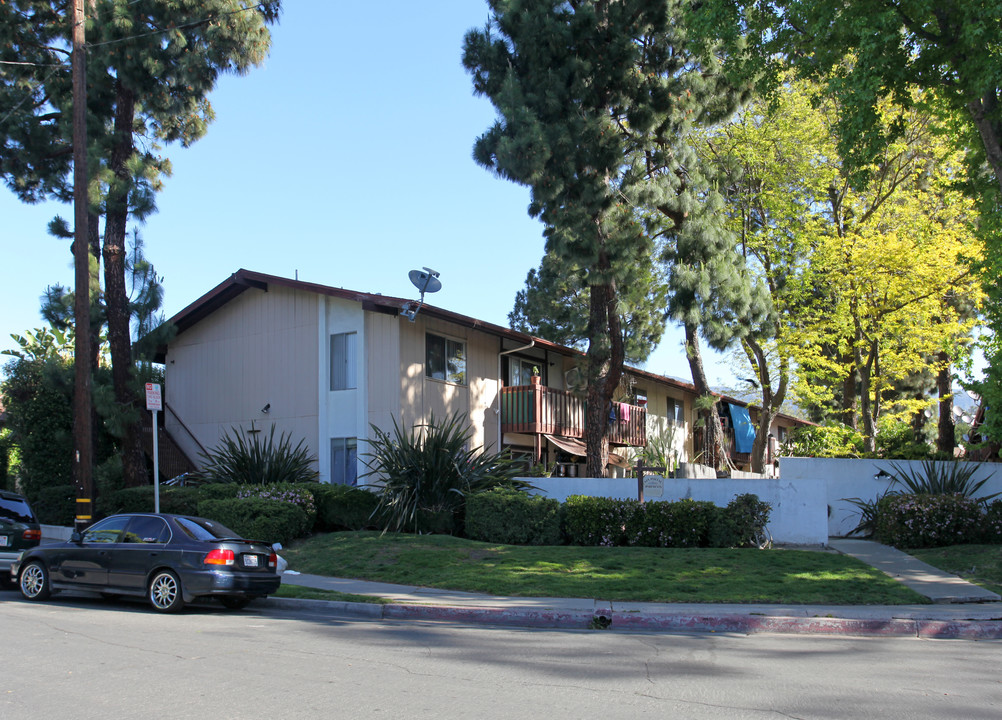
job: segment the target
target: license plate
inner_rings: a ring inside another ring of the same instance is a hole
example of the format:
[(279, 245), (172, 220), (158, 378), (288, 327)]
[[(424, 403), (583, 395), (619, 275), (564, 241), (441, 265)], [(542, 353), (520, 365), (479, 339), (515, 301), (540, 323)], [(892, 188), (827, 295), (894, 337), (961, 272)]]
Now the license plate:
[(259, 567), (259, 559), (257, 555), (247, 554), (243, 556), (243, 562), (246, 567)]
[(5, 547), (9, 545), (9, 536), (5, 535), (0, 535), (0, 547)]

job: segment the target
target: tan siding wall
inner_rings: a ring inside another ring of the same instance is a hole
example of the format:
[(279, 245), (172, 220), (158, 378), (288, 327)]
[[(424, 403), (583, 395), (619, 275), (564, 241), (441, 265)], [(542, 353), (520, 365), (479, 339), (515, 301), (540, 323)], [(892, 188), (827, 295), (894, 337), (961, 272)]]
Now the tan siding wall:
[[(401, 334), (398, 328), (400, 321), (397, 317), (368, 311), (365, 318), (365, 348), (368, 401), (368, 422), (386, 431), (390, 431), (392, 427), (391, 418), (397, 419), (399, 424), (401, 409), (401, 397), (399, 380), (401, 373)], [(367, 427), (359, 430), (359, 436), (364, 437), (367, 432)]]
[[(419, 315), (415, 323), (400, 321), (399, 372), (399, 418), (402, 428), (409, 428), (420, 422), (427, 422), (433, 415), (437, 420), (446, 418), (457, 412), (467, 414), (474, 431), (472, 446), (491, 446), (496, 452), (498, 420), (495, 412), (498, 388), (498, 338), (484, 333), (436, 320), (427, 320)], [(462, 385), (425, 378), (425, 336), (427, 332), (465, 342), (467, 353), (467, 383)]]
[[(268, 293), (251, 288), (172, 341), (167, 358), (165, 386), (166, 401), (203, 445), (211, 450), (232, 426), (250, 430), (252, 419), (256, 427), (268, 433), (273, 423), (277, 433), (291, 433), (294, 444), (303, 438), (315, 453), (317, 445), (317, 304), (313, 294), (273, 287)], [(197, 462), (199, 456), (194, 444), (168, 411), (165, 415), (166, 426)], [(260, 412), (267, 403), (271, 406), (268, 414)]]

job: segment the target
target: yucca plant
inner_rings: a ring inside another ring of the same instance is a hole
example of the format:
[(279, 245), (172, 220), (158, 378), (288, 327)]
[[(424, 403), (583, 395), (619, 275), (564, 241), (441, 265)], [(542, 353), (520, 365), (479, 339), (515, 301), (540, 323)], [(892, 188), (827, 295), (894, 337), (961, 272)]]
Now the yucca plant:
[[(891, 463), (892, 485), (899, 485), (907, 488), (907, 494), (926, 495), (959, 495), (973, 499), (994, 473), (979, 481), (974, 481), (973, 476), (979, 466), (973, 463), (941, 462), (928, 460), (923, 462), (921, 471)], [(998, 496), (1000, 492), (976, 499), (983, 504)]]
[(408, 432), (402, 431), (394, 418), (392, 434), (372, 425), (371, 451), (364, 455), (369, 472), (365, 473), (381, 485), (380, 500), (374, 515), (385, 530), (418, 532), (430, 519), (439, 519), (439, 529), (451, 530), (451, 520), (461, 513), (469, 494), (498, 487), (529, 489), (533, 487), (529, 482), (515, 479), (521, 468), (507, 453), (499, 454), (480, 448), (470, 448), (472, 431), (465, 414), (456, 413), (440, 424), (433, 415), (426, 424), (418, 424)]
[(218, 445), (203, 456), (204, 464), (198, 474), (208, 482), (251, 484), (267, 484), (309, 482), (316, 481), (319, 474), (316, 469), (317, 459), (309, 451), (303, 440), (293, 447), (290, 435), (283, 432), (276, 443), (274, 436), (276, 427), (272, 427), (267, 439), (261, 440), (255, 436), (251, 437), (241, 428), (232, 428), (234, 435), (226, 433)]

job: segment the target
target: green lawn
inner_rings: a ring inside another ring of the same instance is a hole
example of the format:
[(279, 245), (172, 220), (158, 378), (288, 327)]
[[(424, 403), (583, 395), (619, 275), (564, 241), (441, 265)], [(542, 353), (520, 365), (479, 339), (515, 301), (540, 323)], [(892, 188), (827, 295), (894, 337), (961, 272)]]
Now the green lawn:
[(914, 604), (928, 601), (878, 571), (850, 557), (826, 552), (776, 549), (766, 550), (615, 548), (557, 546), (535, 547), (497, 545), (438, 535), (408, 535), (372, 532), (350, 532), (319, 535), (299, 541), (282, 552), (291, 569), (306, 573), (502, 595), (597, 598), (606, 600), (687, 603), (880, 604)]
[(1002, 546), (970, 544), (928, 549), (915, 549), (906, 551), (911, 555), (929, 564), (959, 576), (998, 594), (1002, 594)]

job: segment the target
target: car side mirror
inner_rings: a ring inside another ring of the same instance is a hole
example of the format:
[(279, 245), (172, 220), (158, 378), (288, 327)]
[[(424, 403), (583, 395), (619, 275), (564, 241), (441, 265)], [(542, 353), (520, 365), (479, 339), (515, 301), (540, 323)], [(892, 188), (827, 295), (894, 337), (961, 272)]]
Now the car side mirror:
[(73, 531), (70, 537), (70, 541), (77, 544), (82, 544), (82, 534), (78, 531)]

